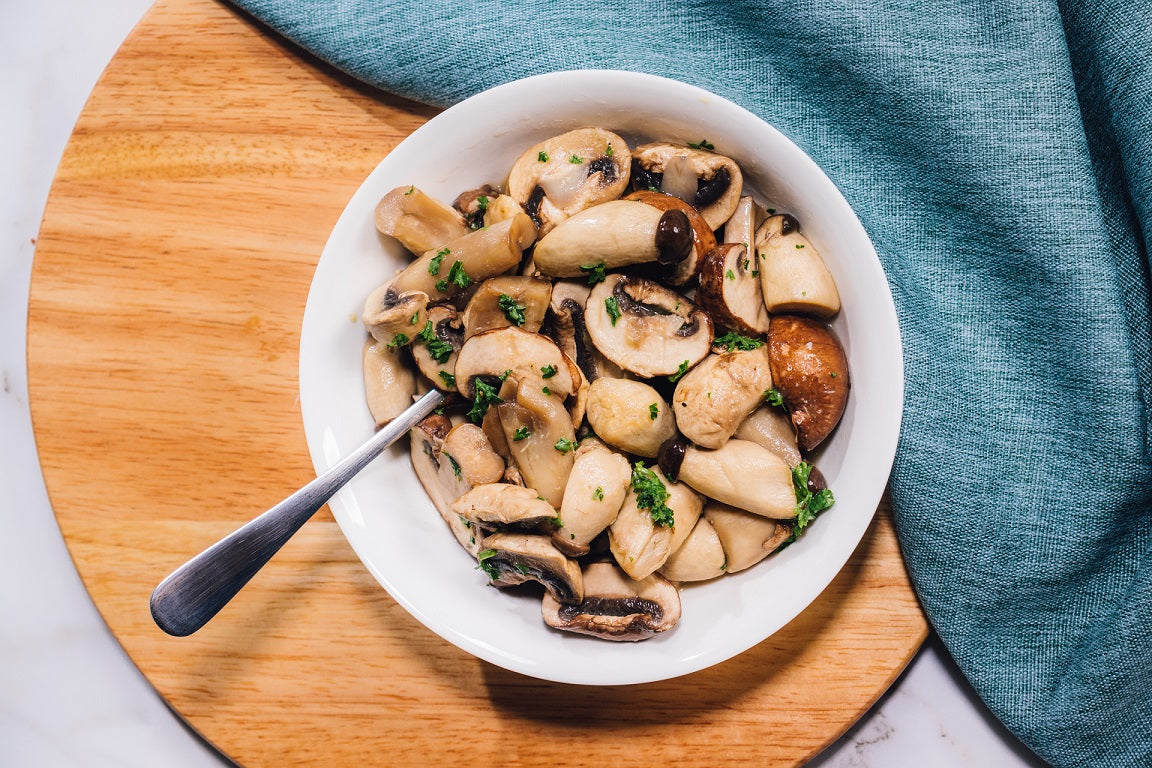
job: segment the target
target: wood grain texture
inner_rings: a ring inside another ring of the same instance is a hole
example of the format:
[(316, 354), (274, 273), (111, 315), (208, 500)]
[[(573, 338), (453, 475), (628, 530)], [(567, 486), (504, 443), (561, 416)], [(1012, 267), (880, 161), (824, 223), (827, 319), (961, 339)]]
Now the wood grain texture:
[(312, 521), (205, 630), (187, 639), (168, 638), (149, 619), (148, 593), (174, 567), (312, 478), (299, 412), (296, 366), (300, 324), (313, 268), (344, 203), (384, 154), (435, 110), (370, 91), (281, 42), (228, 7), (208, 0), (163, 0), (147, 15), (104, 74), (75, 129), (52, 190), (37, 247), (29, 314), (29, 380), (37, 445), (54, 510), (83, 580), (111, 629), (160, 694), (202, 735), (243, 766), (471, 765), (496, 759), (508, 765), (651, 765), (660, 763), (798, 765), (841, 733), (888, 687), (922, 642), (927, 627), (909, 585), (885, 505), (846, 569), (810, 609), (769, 640), (725, 664), (670, 682), (633, 687), (587, 688), (539, 682), (476, 660), (427, 631), (389, 598), (359, 563), (327, 511)]

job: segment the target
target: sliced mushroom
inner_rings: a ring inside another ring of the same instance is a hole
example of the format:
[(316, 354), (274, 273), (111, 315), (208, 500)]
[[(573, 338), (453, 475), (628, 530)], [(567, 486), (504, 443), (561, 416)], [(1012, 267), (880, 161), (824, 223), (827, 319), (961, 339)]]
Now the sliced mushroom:
[(662, 446), (659, 459), (660, 467), (667, 476), (686, 484), (705, 496), (748, 511), (775, 519), (790, 519), (796, 516), (796, 501), (790, 466), (769, 450), (749, 441), (731, 439), (717, 450), (700, 449), (684, 440), (671, 441)]
[(530, 148), (522, 154), (511, 169), (507, 185), (510, 196), (525, 209), (539, 227), (542, 237), (563, 220), (584, 209), (618, 198), (624, 191), (630, 178), (631, 155), (624, 139), (612, 132), (598, 128), (582, 128), (553, 137)]
[(552, 545), (548, 537), (541, 535), (506, 533), (494, 533), (483, 539), (477, 558), (481, 568), (489, 575), (491, 586), (504, 587), (517, 585), (530, 581), (539, 582), (556, 601), (563, 604), (575, 604), (580, 602), (584, 595), (582, 574), (578, 564), (565, 556)]
[(478, 334), (468, 339), (461, 348), (456, 364), (456, 384), (461, 394), (470, 400), (475, 397), (474, 381), (479, 377), (526, 379), (547, 377), (542, 384), (562, 400), (579, 387), (582, 377), (578, 367), (563, 354), (553, 341), (542, 335), (527, 332), (515, 327), (506, 327)]
[(741, 423), (762, 401), (765, 392), (773, 386), (767, 344), (751, 350), (714, 352), (685, 374), (678, 382), (673, 397), (676, 425), (682, 434), (702, 448), (719, 448), (731, 437)]
[(409, 407), (416, 392), (416, 378), (404, 359), (402, 350), (370, 338), (366, 342), (362, 351), (362, 367), (368, 407), (378, 428), (389, 423)]
[(586, 416), (593, 431), (607, 443), (628, 453), (650, 458), (656, 456), (662, 443), (676, 435), (676, 421), (672, 414), (672, 408), (654, 388), (642, 382), (633, 380), (600, 378), (590, 386)]
[(723, 547), (726, 557), (726, 573), (734, 573), (755, 565), (777, 549), (791, 536), (792, 526), (785, 522), (774, 520), (711, 500), (704, 508), (703, 519), (710, 522)]
[(656, 189), (680, 198), (693, 205), (701, 214), (713, 230), (720, 228), (733, 213), (739, 200), (743, 186), (742, 174), (737, 164), (730, 158), (705, 150), (662, 142), (657, 142), (636, 147), (633, 152), (633, 186), (637, 189)]
[(748, 249), (750, 254), (755, 252), (755, 235), (758, 228), (769, 215), (751, 196), (743, 196), (739, 200), (733, 213), (724, 226), (724, 243), (731, 243), (742, 244)]
[(840, 298), (834, 281), (818, 251), (799, 231), (799, 223), (792, 216), (785, 214), (769, 217), (756, 232), (756, 247), (759, 258), (760, 278), (765, 305), (769, 313), (794, 313), (807, 314), (826, 319), (838, 313), (840, 309)]
[(539, 332), (549, 305), (552, 288), (550, 281), (518, 276), (498, 276), (484, 281), (472, 296), (463, 315), (465, 338), (469, 338), (485, 331), (511, 326), (516, 326), (531, 333)]
[(602, 377), (623, 378), (623, 371), (615, 364), (605, 358), (594, 346), (587, 332), (585, 317), (585, 307), (591, 288), (586, 284), (571, 280), (558, 280), (553, 285), (550, 304), (548, 333), (566, 355), (577, 364), (586, 380), (592, 382)]
[(420, 371), (435, 387), (447, 391), (456, 391), (455, 378), (455, 367), (458, 353), (463, 343), (463, 328), (456, 310), (448, 305), (436, 305), (428, 309), (425, 319), (425, 325), (417, 335), (410, 348), (415, 362)]
[(598, 350), (618, 365), (643, 377), (651, 377), (681, 373), (704, 358), (708, 354), (713, 338), (712, 319), (686, 298), (650, 280), (613, 274), (595, 287), (590, 294), (585, 314), (588, 333)]
[(463, 218), (456, 210), (433, 198), (413, 186), (394, 188), (380, 200), (375, 210), (375, 224), (378, 232), (395, 238), (410, 251), (417, 255), (436, 249), (468, 232), (468, 227)]
[(704, 258), (700, 269), (699, 284), (695, 298), (702, 308), (708, 311), (718, 326), (745, 335), (755, 336), (767, 333), (770, 318), (765, 307), (757, 263), (753, 263), (754, 257), (748, 247), (742, 244), (725, 243), (714, 247)]
[(686, 258), (674, 263), (668, 264), (664, 271), (664, 281), (674, 286), (682, 286), (691, 283), (698, 274), (703, 259), (706, 253), (716, 246), (716, 239), (713, 231), (705, 220), (693, 206), (672, 195), (648, 190), (639, 190), (628, 195), (624, 200), (633, 200), (646, 203), (662, 211), (679, 210), (685, 213), (692, 233), (693, 247)]
[(654, 262), (670, 267), (686, 260), (693, 251), (693, 235), (689, 218), (677, 208), (663, 211), (649, 204), (633, 200), (616, 200), (581, 211), (558, 225), (539, 240), (533, 252), (535, 268), (544, 274), (556, 277), (576, 277), (587, 274), (596, 267), (609, 270), (634, 264)]
[(798, 465), (802, 459), (798, 448), (796, 430), (787, 413), (780, 408), (764, 404), (751, 413), (736, 430), (733, 437), (754, 442), (768, 449), (780, 457), (791, 467)]
[(634, 579), (643, 579), (661, 567), (670, 555), (690, 532), (702, 510), (703, 499), (684, 483), (672, 483), (656, 466), (651, 471), (669, 494), (664, 504), (672, 511), (672, 524), (667, 526), (654, 522), (650, 509), (638, 506), (641, 500), (633, 483), (615, 520), (609, 528), (610, 549), (617, 563)]
[(627, 493), (631, 472), (627, 459), (595, 440), (590, 439), (582, 442), (575, 454), (574, 464), (568, 478), (560, 511), (561, 527), (553, 533), (553, 541), (564, 553), (575, 556), (587, 554), (591, 542), (614, 521)]
[(468, 228), (472, 230), (480, 229), (485, 224), (486, 214), (490, 205), (500, 194), (498, 190), (491, 185), (486, 184), (478, 188), (467, 190), (459, 195), (454, 201), (452, 207), (461, 214)]
[(603, 639), (617, 641), (637, 641), (646, 639), (674, 627), (681, 614), (681, 602), (676, 587), (655, 573), (639, 581), (630, 579), (610, 562), (594, 562), (586, 566), (583, 572), (584, 599), (578, 604), (564, 605), (547, 594), (543, 599), (542, 613), (545, 623), (557, 629), (595, 636)]
[(400, 294), (390, 282), (379, 287), (367, 296), (362, 316), (362, 321), (365, 327), (374, 338), (393, 347), (405, 346), (411, 341), (423, 326), (425, 321), (425, 312), (429, 299), (428, 295), (420, 291), (408, 291)]
[[(491, 481), (487, 484), (477, 485), (457, 499), (451, 506), (452, 511), (466, 520), (487, 529), (551, 532), (557, 522), (557, 512), (550, 504), (538, 496), (535, 490), (517, 485)], [(478, 430), (474, 425), (462, 425)], [(501, 474), (504, 468), (501, 461)]]
[(524, 213), (524, 208), (509, 195), (500, 195), (490, 200), (484, 214), (483, 226), (491, 226), (514, 217), (519, 214)]
[(503, 402), (495, 406), (512, 461), (520, 471), (525, 483), (555, 508), (561, 508), (566, 486), (575, 460), (574, 452), (577, 447), (572, 423), (558, 395), (545, 392), (544, 381), (536, 377), (508, 381), (517, 381), (514, 397), (505, 397)]
[(535, 227), (526, 215), (520, 214), (508, 220), (466, 234), (447, 243), (443, 247), (427, 251), (398, 274), (392, 282), (397, 292), (420, 291), (428, 295), (430, 301), (435, 302), (454, 297), (469, 286), (512, 269), (519, 264), (524, 249), (533, 243), (535, 236)]
[(660, 574), (671, 581), (678, 582), (704, 581), (718, 577), (725, 573), (727, 561), (722, 543), (709, 520), (701, 515), (684, 541), (670, 556), (660, 570)]
[(807, 453), (816, 448), (832, 431), (840, 421), (846, 406), (850, 385), (850, 380), (846, 356), (836, 336), (823, 324), (810, 318), (778, 314), (772, 319), (768, 346), (770, 353), (772, 375), (776, 388), (783, 396), (784, 403), (796, 428), (800, 451)]

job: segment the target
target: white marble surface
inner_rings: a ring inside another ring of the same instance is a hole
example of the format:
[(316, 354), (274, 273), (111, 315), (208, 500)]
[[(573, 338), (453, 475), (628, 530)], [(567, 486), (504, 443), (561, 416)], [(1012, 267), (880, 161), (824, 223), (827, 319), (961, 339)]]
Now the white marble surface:
[[(0, 617), (0, 766), (45, 768), (160, 766), (214, 768), (231, 764), (182, 724), (131, 663), (101, 620), (77, 576), (52, 515), (37, 462), (28, 409), (25, 351), (27, 294), (36, 234), (51, 180), (73, 124), (102, 69), (151, 0), (40, 0), (34, 3), (9, 0), (0, 6), (0, 168), (0, 209), (4, 232), (0, 245), (0, 494)], [(810, 764), (822, 768), (898, 768), (929, 765), (939, 768), (1043, 766), (988, 714), (934, 639), (889, 692), (857, 726)]]

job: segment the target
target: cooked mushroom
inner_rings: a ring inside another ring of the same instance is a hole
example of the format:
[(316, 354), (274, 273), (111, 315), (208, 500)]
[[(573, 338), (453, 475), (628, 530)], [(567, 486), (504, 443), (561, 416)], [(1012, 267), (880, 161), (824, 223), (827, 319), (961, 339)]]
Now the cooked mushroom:
[(731, 439), (717, 450), (700, 449), (683, 439), (667, 442), (660, 450), (659, 465), (667, 476), (689, 486), (706, 496), (742, 509), (774, 519), (788, 519), (796, 516), (796, 501), (790, 466), (772, 452), (750, 441)]
[(672, 414), (672, 408), (654, 388), (640, 381), (621, 379), (600, 378), (591, 384), (586, 415), (592, 430), (605, 442), (628, 453), (650, 458), (656, 456), (662, 443), (676, 434), (676, 421)]
[(377, 288), (366, 299), (361, 321), (375, 339), (393, 347), (405, 346), (411, 341), (423, 326), (425, 321), (424, 315), (429, 299), (428, 295), (420, 291), (408, 291), (400, 294), (392, 284), (388, 283)]
[(624, 139), (612, 132), (598, 128), (585, 128), (564, 133), (533, 146), (523, 153), (510, 170), (507, 188), (512, 198), (523, 207), (539, 227), (542, 237), (563, 220), (582, 210), (617, 198), (624, 192), (630, 176), (631, 155)]
[(583, 599), (583, 579), (579, 565), (559, 552), (545, 535), (502, 533), (494, 533), (483, 539), (477, 558), (481, 569), (489, 575), (491, 586), (504, 587), (517, 585), (530, 581), (538, 581), (556, 601), (563, 604), (577, 604)]
[(702, 261), (696, 298), (697, 303), (710, 314), (718, 326), (745, 335), (755, 336), (767, 333), (769, 322), (769, 316), (765, 306), (757, 265), (748, 247), (742, 244), (726, 243), (717, 246), (708, 252)]
[(616, 200), (581, 211), (558, 225), (539, 240), (533, 252), (534, 267), (544, 274), (556, 277), (579, 277), (596, 269), (609, 270), (640, 263), (657, 262), (669, 268), (687, 259), (693, 251), (693, 237), (690, 221), (682, 211), (675, 209), (664, 211), (649, 204), (633, 200)]
[(683, 260), (667, 264), (664, 270), (664, 280), (672, 286), (683, 286), (692, 282), (699, 272), (700, 266), (705, 254), (716, 246), (716, 239), (713, 231), (705, 220), (693, 206), (672, 195), (648, 190), (639, 190), (628, 195), (623, 199), (644, 202), (662, 211), (679, 210), (685, 214), (692, 234), (693, 248)]
[(726, 554), (726, 573), (733, 573), (743, 570), (759, 562), (776, 550), (791, 536), (792, 526), (788, 523), (774, 520), (717, 502), (711, 501), (705, 506), (702, 519), (710, 522)]
[(562, 400), (578, 388), (582, 377), (577, 366), (567, 358), (551, 340), (539, 334), (530, 333), (515, 327), (506, 327), (478, 334), (468, 339), (461, 348), (456, 364), (456, 384), (461, 394), (469, 399), (475, 399), (475, 380), (482, 377), (503, 378), (510, 376), (515, 379), (544, 378), (544, 385)]
[(402, 350), (370, 338), (365, 343), (362, 352), (362, 368), (368, 406), (377, 427), (382, 427), (397, 417), (412, 404), (412, 399), (416, 392), (416, 378), (410, 368), (404, 363)]
[(555, 508), (561, 508), (566, 486), (574, 463), (574, 452), (577, 447), (573, 426), (559, 396), (547, 389), (540, 377), (508, 380), (517, 382), (514, 397), (507, 397), (495, 407), (501, 423), (511, 459), (519, 470), (525, 483)]
[(769, 217), (756, 232), (756, 248), (759, 259), (760, 278), (765, 305), (769, 313), (800, 313), (828, 319), (840, 311), (840, 298), (834, 281), (818, 251), (799, 231), (799, 224), (794, 217), (785, 214)]
[[(451, 506), (452, 511), (467, 521), (488, 529), (551, 532), (557, 522), (557, 512), (548, 502), (540, 498), (535, 490), (517, 485), (497, 482), (490, 482), (483, 485), (477, 485), (458, 498)], [(456, 428), (469, 427), (478, 428), (471, 424)]]
[(510, 195), (500, 195), (490, 200), (485, 211), (483, 222), (484, 226), (490, 226), (514, 217), (519, 214), (524, 213), (524, 209)]
[(480, 229), (485, 223), (486, 213), (490, 205), (500, 194), (496, 187), (486, 184), (478, 188), (467, 190), (459, 194), (453, 202), (452, 207), (461, 214), (468, 228), (472, 230)]
[(622, 378), (623, 371), (597, 351), (587, 332), (585, 317), (585, 307), (591, 288), (586, 284), (570, 280), (559, 280), (554, 283), (551, 296), (548, 333), (566, 355), (577, 364), (586, 380), (590, 382), (602, 377)]
[(402, 245), (415, 254), (422, 254), (430, 250), (436, 249), (468, 232), (468, 227), (461, 215), (450, 207), (412, 186), (394, 188), (380, 200), (375, 210), (375, 226), (380, 233), (396, 238)]
[(520, 263), (523, 251), (535, 240), (535, 227), (526, 215), (520, 214), (508, 220), (471, 232), (446, 243), (443, 247), (427, 251), (398, 274), (392, 282), (397, 292), (422, 291), (434, 302), (453, 297), (473, 284), (507, 271)]
[(545, 623), (557, 629), (595, 636), (603, 639), (617, 641), (639, 641), (668, 630), (676, 624), (681, 614), (681, 604), (677, 588), (656, 573), (637, 581), (629, 578), (610, 562), (594, 562), (586, 566), (583, 572), (584, 599), (578, 604), (564, 605), (547, 594), (543, 599), (542, 613)]
[(674, 550), (659, 572), (667, 579), (676, 582), (703, 581), (719, 577), (725, 573), (727, 561), (723, 546), (712, 525), (705, 517), (701, 516), (682, 544)]
[(759, 345), (756, 349), (714, 352), (685, 374), (678, 382), (673, 397), (676, 426), (683, 435), (699, 446), (705, 448), (719, 448), (729, 439), (743, 420), (761, 403), (765, 392), (773, 386), (767, 345)]
[(733, 435), (735, 438), (754, 442), (770, 450), (792, 467), (800, 463), (801, 455), (798, 449), (796, 431), (787, 413), (781, 408), (766, 403), (755, 410), (742, 422)]
[(723, 242), (741, 244), (747, 248), (750, 254), (755, 252), (755, 235), (757, 230), (769, 214), (750, 196), (742, 196), (739, 200), (733, 213), (724, 226)]
[(779, 315), (772, 319), (768, 344), (773, 379), (796, 428), (800, 451), (807, 453), (816, 448), (832, 431), (840, 421), (846, 406), (850, 385), (850, 380), (846, 356), (836, 336), (825, 326), (816, 320), (799, 316)]
[(614, 521), (627, 493), (631, 472), (627, 459), (593, 439), (584, 440), (575, 454), (574, 464), (568, 478), (560, 511), (561, 527), (553, 533), (553, 540), (559, 549), (574, 557), (588, 553), (590, 542)]
[(640, 145), (633, 152), (633, 185), (635, 189), (655, 189), (680, 198), (691, 204), (698, 210), (713, 230), (720, 228), (734, 212), (743, 188), (743, 178), (738, 165), (730, 158), (701, 149), (661, 142)]
[(651, 377), (681, 373), (707, 356), (713, 338), (712, 319), (686, 298), (650, 280), (613, 274), (595, 287), (589, 297), (585, 315), (588, 332), (598, 350), (621, 367), (645, 377)]
[(424, 327), (415, 336), (414, 342), (410, 348), (415, 362), (421, 373), (436, 387), (446, 391), (456, 391), (455, 378), (455, 368), (457, 355), (463, 343), (463, 328), (456, 310), (448, 305), (436, 305), (429, 308), (425, 317)]
[(465, 338), (469, 338), (485, 331), (514, 325), (533, 334), (539, 331), (549, 304), (552, 288), (550, 281), (528, 277), (512, 276), (498, 276), (484, 281), (472, 296), (463, 314)]
[[(656, 466), (650, 469), (635, 466), (633, 480), (629, 492), (615, 520), (609, 528), (610, 549), (617, 563), (634, 579), (642, 579), (660, 568), (675, 549), (687, 536), (702, 511), (703, 499), (684, 483), (672, 483)], [(658, 500), (659, 490), (653, 495), (653, 486), (662, 487), (666, 497), (663, 501)], [(654, 519), (654, 509), (650, 504), (667, 508)]]

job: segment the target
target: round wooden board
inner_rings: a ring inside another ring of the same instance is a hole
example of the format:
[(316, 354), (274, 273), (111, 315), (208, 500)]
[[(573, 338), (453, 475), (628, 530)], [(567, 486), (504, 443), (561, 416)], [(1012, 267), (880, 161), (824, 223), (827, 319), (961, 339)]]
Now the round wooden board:
[(61, 529), (90, 594), (127, 652), (177, 713), (242, 766), (451, 765), (493, 761), (514, 765), (800, 764), (846, 730), (899, 674), (926, 636), (926, 622), (912, 593), (885, 505), (847, 567), (811, 608), (772, 638), (727, 663), (674, 681), (633, 687), (591, 688), (538, 682), (481, 662), (430, 633), (393, 602), (362, 567), (326, 511), (311, 522), (204, 631), (178, 640), (158, 631), (148, 613), (149, 592), (173, 568), (312, 477), (297, 401), (297, 352), (302, 314), (315, 262), (344, 204), (380, 158), (435, 110), (368, 90), (279, 40), (229, 7), (207, 0), (163, 0), (146, 16), (103, 75), (76, 127), (54, 183), (38, 243), (31, 289), (28, 354), (32, 412), (43, 473)]

